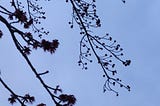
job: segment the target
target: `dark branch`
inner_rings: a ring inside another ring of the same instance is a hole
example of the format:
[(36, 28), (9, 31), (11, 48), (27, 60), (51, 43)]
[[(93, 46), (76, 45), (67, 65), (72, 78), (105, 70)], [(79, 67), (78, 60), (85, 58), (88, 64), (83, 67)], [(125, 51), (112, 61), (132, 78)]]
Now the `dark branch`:
[(14, 98), (18, 100), (18, 101), (21, 105), (22, 106), (26, 106), (18, 97), (18, 95), (15, 95), (17, 94), (13, 92), (8, 86), (1, 78), (0, 76), (0, 81), (5, 88), (11, 93)]
[[(115, 82), (116, 83), (122, 87), (126, 88), (129, 92), (130, 91), (130, 87), (129, 86), (122, 83), (121, 80), (116, 80), (120, 78), (115, 78), (111, 76), (110, 77), (110, 72), (113, 76), (114, 75), (118, 72), (117, 71), (112, 69), (116, 66), (112, 63), (112, 59), (114, 58), (121, 62), (122, 62), (123, 65), (127, 66), (129, 65), (131, 61), (129, 60), (124, 61), (119, 57), (123, 56), (123, 53), (120, 52), (123, 50), (118, 43), (117, 45), (115, 40), (113, 43), (109, 44), (112, 40), (112, 39), (107, 33), (106, 36), (101, 37), (99, 36), (94, 36), (89, 32), (93, 32), (89, 30), (91, 28), (89, 27), (96, 28), (101, 26), (100, 19), (99, 19), (97, 14), (96, 13), (96, 7), (94, 3), (96, 1), (94, 0), (90, 3), (86, 2), (82, 0), (70, 0), (71, 3), (73, 8), (73, 17), (78, 25), (79, 25), (81, 32), (80, 34), (83, 35), (83, 36), (80, 42), (80, 48), (79, 65), (82, 65), (84, 69), (87, 69), (87, 62), (83, 62), (85, 61), (83, 60), (91, 62), (93, 61), (87, 57), (92, 55), (91, 50), (96, 58), (98, 63), (101, 67), (104, 74), (103, 76), (106, 77), (106, 80), (103, 88), (105, 92), (107, 90), (115, 92), (118, 96), (118, 92), (111, 87), (112, 86), (110, 85), (115, 86)], [(73, 21), (69, 23), (73, 28)], [(95, 24), (91, 24), (94, 22), (95, 22)], [(104, 55), (103, 57), (103, 53), (105, 53)], [(107, 43), (108, 41), (108, 45)]]

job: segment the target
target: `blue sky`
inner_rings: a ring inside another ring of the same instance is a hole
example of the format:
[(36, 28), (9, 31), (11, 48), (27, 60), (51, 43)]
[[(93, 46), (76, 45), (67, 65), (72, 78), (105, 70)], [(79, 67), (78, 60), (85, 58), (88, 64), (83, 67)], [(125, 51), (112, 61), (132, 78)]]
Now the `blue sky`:
[[(87, 71), (83, 70), (79, 67), (77, 63), (79, 54), (79, 42), (81, 37), (79, 34), (79, 28), (75, 25), (74, 29), (70, 29), (68, 23), (71, 19), (71, 5), (66, 3), (63, 1), (53, 1), (46, 6), (46, 4), (43, 5), (47, 12), (47, 19), (42, 25), (50, 30), (50, 36), (45, 38), (51, 39), (55, 38), (59, 39), (60, 45), (56, 52), (53, 56), (48, 53), (44, 53), (42, 50), (34, 51), (30, 58), (37, 69), (38, 70), (42, 71), (47, 69), (51, 71), (49, 74), (44, 76), (44, 80), (49, 84), (55, 86), (58, 84), (61, 86), (65, 93), (73, 94), (77, 97), (77, 101), (76, 106), (158, 106), (160, 102), (158, 98), (160, 98), (160, 87), (159, 83), (160, 79), (159, 75), (160, 73), (160, 61), (159, 63), (160, 55), (159, 57), (160, 52), (159, 48), (160, 42), (160, 29), (159, 31), (160, 25), (160, 1), (158, 0), (127, 0), (125, 5), (120, 0), (97, 0), (97, 11), (102, 21), (102, 27), (94, 30), (95, 34), (104, 34), (107, 32), (115, 39), (120, 43), (124, 50), (125, 56), (128, 60), (128, 58), (132, 60), (132, 64), (128, 67), (118, 65), (117, 69), (120, 70), (118, 74), (122, 80), (131, 86), (131, 93), (124, 89), (118, 89), (120, 96), (116, 97), (114, 93), (110, 92), (103, 93), (103, 89), (102, 88), (105, 81), (102, 76), (101, 69), (96, 63), (90, 64)], [(52, 105), (50, 98), (43, 89), (40, 84), (36, 79), (28, 66), (22, 57), (15, 48), (7, 30), (1, 23), (0, 29), (4, 29), (5, 34), (1, 40), (0, 38), (0, 49), (1, 53), (0, 57), (1, 63), (0, 61), (1, 76), (11, 88), (20, 94), (31, 93), (29, 94), (37, 95), (36, 103), (45, 102), (48, 106)], [(4, 87), (0, 85), (0, 105), (10, 106), (8, 102), (7, 103), (8, 92)], [(19, 106), (17, 104), (13, 106)]]

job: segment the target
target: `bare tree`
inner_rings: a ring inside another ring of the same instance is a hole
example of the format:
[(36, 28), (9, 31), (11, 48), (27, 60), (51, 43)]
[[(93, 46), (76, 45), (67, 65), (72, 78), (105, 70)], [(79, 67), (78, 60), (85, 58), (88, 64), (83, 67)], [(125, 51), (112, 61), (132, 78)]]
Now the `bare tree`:
[[(62, 93), (61, 89), (58, 84), (56, 87), (52, 87), (45, 82), (44, 81), (41, 76), (42, 76), (50, 72), (48, 71), (41, 73), (35, 68), (29, 59), (28, 56), (32, 51), (40, 48), (52, 54), (54, 54), (59, 44), (58, 40), (54, 39), (50, 41), (42, 38), (50, 33), (42, 27), (38, 27), (45, 18), (46, 20), (45, 13), (42, 9), (39, 4), (40, 0), (25, 0), (25, 4), (20, 0), (11, 0), (9, 5), (12, 9), (9, 9), (4, 6), (0, 4), (0, 22), (6, 26), (9, 31), (13, 41), (18, 51), (22, 55), (36, 77), (40, 82), (42, 86), (47, 92), (53, 101), (56, 106), (71, 106), (75, 104), (76, 100), (75, 95), (66, 94)], [(78, 64), (84, 69), (88, 69), (87, 64), (93, 61), (91, 58), (92, 55), (96, 57), (97, 64), (99, 64), (104, 74), (105, 82), (103, 87), (104, 91), (108, 90), (114, 92), (118, 97), (118, 92), (112, 87), (117, 84), (121, 86), (119, 87), (123, 87), (130, 91), (130, 86), (123, 83), (120, 79), (115, 77), (115, 74), (117, 74), (117, 70), (115, 68), (116, 64), (112, 61), (115, 60), (120, 61), (123, 65), (128, 66), (131, 61), (129, 60), (125, 60), (121, 59), (123, 55), (121, 46), (117, 42), (117, 41), (112, 39), (112, 38), (108, 33), (103, 36), (96, 35), (94, 32), (94, 28), (97, 28), (101, 26), (101, 21), (96, 12), (95, 0), (66, 0), (66, 3), (70, 4), (73, 10), (72, 15), (72, 19), (69, 23), (71, 28), (75, 26), (74, 21), (78, 25), (81, 31), (80, 34), (82, 37), (80, 41), (80, 51)], [(35, 101), (35, 97), (30, 95), (31, 94), (26, 94), (23, 96), (16, 93), (6, 84), (0, 76), (0, 82), (11, 94), (8, 100), (13, 105), (17, 100), (22, 106), (26, 106), (28, 102), (29, 103), (33, 103)], [(0, 31), (0, 38), (2, 38), (4, 34), (2, 28)], [(41, 103), (36, 106), (45, 106), (45, 103)], [(17, 38), (19, 35), (23, 41), (21, 41)], [(126, 1), (122, 0), (123, 4)]]

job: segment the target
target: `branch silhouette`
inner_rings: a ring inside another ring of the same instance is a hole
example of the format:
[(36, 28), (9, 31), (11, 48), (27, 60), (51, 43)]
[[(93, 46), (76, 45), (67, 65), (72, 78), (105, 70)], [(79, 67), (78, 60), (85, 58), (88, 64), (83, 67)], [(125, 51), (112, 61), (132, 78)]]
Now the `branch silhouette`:
[[(52, 54), (54, 54), (59, 45), (59, 41), (56, 39), (49, 41), (42, 37), (46, 35), (49, 35), (49, 31), (47, 31), (42, 27), (37, 27), (42, 24), (40, 22), (46, 19), (45, 14), (42, 7), (37, 2), (41, 0), (26, 0), (24, 4), (18, 0), (11, 0), (10, 5), (12, 9), (10, 10), (4, 6), (0, 4), (0, 22), (6, 26), (11, 36), (16, 48), (22, 56), (39, 82), (46, 91), (51, 98), (53, 102), (56, 106), (72, 106), (76, 104), (76, 99), (74, 95), (66, 94), (63, 93), (59, 85), (53, 87), (47, 84), (42, 78), (42, 76), (49, 73), (48, 70), (40, 73), (36, 70), (28, 56), (34, 50), (41, 49)], [(116, 40), (113, 40), (111, 36), (108, 33), (103, 36), (95, 35), (94, 32), (94, 28), (98, 28), (101, 27), (101, 21), (99, 17), (96, 12), (97, 12), (96, 7), (95, 0), (86, 1), (84, 0), (66, 0), (67, 3), (70, 3), (73, 11), (72, 14), (72, 20), (68, 23), (72, 29), (74, 26), (74, 22), (79, 26), (80, 30), (80, 34), (82, 37), (80, 40), (80, 51), (78, 64), (84, 69), (86, 70), (88, 69), (87, 64), (93, 62), (92, 56), (96, 57), (97, 64), (101, 65), (101, 71), (103, 72), (103, 76), (105, 80), (103, 88), (104, 92), (107, 90), (113, 92), (118, 96), (118, 91), (114, 89), (114, 85), (118, 85), (130, 91), (130, 86), (123, 83), (120, 79), (115, 76), (117, 74), (117, 70), (115, 69), (116, 65), (114, 62), (117, 61), (121, 62), (125, 66), (129, 66), (132, 60), (123, 60), (122, 55), (123, 57), (123, 50)], [(17, 100), (22, 106), (26, 106), (28, 102), (29, 103), (33, 103), (35, 101), (35, 97), (29, 95), (31, 94), (26, 94), (23, 96), (17, 94), (4, 82), (0, 76), (0, 82), (11, 94), (8, 100), (13, 105)], [(4, 35), (2, 30), (0, 28), (0, 39)], [(41, 103), (36, 106), (47, 106), (43, 103)], [(22, 40), (19, 40), (18, 37), (22, 38)], [(126, 1), (122, 0), (123, 4)], [(46, 0), (44, 1), (50, 1)]]
[[(52, 99), (52, 100), (57, 106), (68, 105), (72, 105), (74, 104), (76, 100), (74, 96), (73, 95), (63, 94), (62, 91), (59, 86), (56, 86), (56, 88), (54, 88), (50, 86), (44, 82), (41, 76), (48, 73), (50, 71), (47, 71), (43, 73), (38, 73), (38, 72), (34, 66), (32, 64), (27, 55), (29, 55), (31, 52), (30, 46), (32, 46), (34, 49), (41, 48), (45, 51), (47, 51), (51, 53), (51, 54), (54, 53), (59, 44), (58, 40), (48, 41), (44, 39), (43, 39), (40, 41), (37, 40), (32, 37), (34, 36), (30, 33), (32, 32), (24, 32), (21, 30), (13, 26), (13, 25), (17, 23), (22, 23), (20, 24), (24, 25), (24, 29), (27, 29), (31, 27), (32, 25), (32, 31), (33, 29), (34, 33), (38, 33), (38, 37), (40, 37), (41, 38), (45, 33), (46, 35), (50, 32), (43, 31), (42, 32), (43, 28), (39, 29), (34, 25), (36, 24), (40, 24), (39, 19), (45, 19), (45, 16), (43, 16), (46, 13), (40, 11), (41, 9), (35, 2), (28, 0), (27, 1), (27, 5), (28, 11), (26, 12), (24, 12), (23, 8), (21, 5), (22, 3), (17, 0), (16, 2), (13, 0), (12, 0), (11, 5), (16, 10), (13, 12), (11, 12), (4, 7), (0, 5), (0, 9), (1, 9), (0, 13), (1, 13), (10, 17), (8, 18), (13, 22), (10, 22), (5, 18), (1, 15), (0, 16), (0, 21), (4, 24), (5, 24), (9, 31), (13, 41), (17, 49), (24, 58), (34, 74), (35, 74), (36, 77), (40, 82), (44, 88), (48, 93)], [(11, 104), (15, 103), (17, 99), (18, 100), (22, 106), (25, 106), (26, 100), (25, 103), (21, 102), (23, 100), (21, 100), (17, 97), (21, 97), (21, 99), (24, 99), (24, 97), (16, 95), (4, 82), (1, 78), (1, 82), (5, 87), (12, 95), (11, 94), (11, 98), (8, 99)], [(23, 46), (16, 37), (16, 33), (17, 34), (22, 37), (22, 38), (27, 45)], [(42, 16), (37, 16), (34, 14), (41, 14)], [(17, 20), (14, 21), (13, 17), (15, 17)], [(29, 19), (26, 14), (27, 13), (29, 14)], [(58, 96), (57, 92), (61, 93)], [(29, 95), (25, 95), (25, 96), (30, 97)], [(34, 10), (31, 12), (31, 10), (32, 9)], [(2, 33), (1, 37), (3, 35)], [(32, 101), (27, 101), (30, 102)]]
[[(92, 28), (96, 28), (101, 26), (101, 23), (99, 18), (97, 14), (96, 13), (96, 9), (95, 0), (92, 0), (91, 4), (82, 0), (70, 0), (71, 3), (73, 7), (73, 17), (78, 25), (79, 25), (81, 32), (82, 38), (80, 42), (80, 48), (79, 65), (82, 65), (83, 69), (88, 69), (86, 65), (87, 65), (87, 62), (92, 62), (92, 60), (88, 57), (92, 55), (91, 51), (92, 51), (97, 60), (98, 64), (100, 64), (101, 67), (104, 74), (103, 77), (107, 78), (106, 79), (106, 80), (103, 87), (104, 93), (106, 90), (113, 91), (118, 97), (118, 92), (111, 87), (111, 86), (115, 86), (115, 84), (117, 84), (121, 86), (119, 87), (123, 87), (130, 91), (130, 86), (128, 85), (123, 84), (121, 80), (119, 78), (115, 78), (114, 75), (118, 72), (115, 70), (113, 70), (115, 66), (115, 64), (111, 61), (114, 59), (116, 59), (126, 66), (130, 65), (131, 61), (129, 60), (123, 60), (122, 61), (121, 56), (123, 56), (122, 49), (118, 43), (117, 45), (115, 40), (113, 41), (111, 36), (110, 38), (109, 34), (107, 34), (104, 36), (97, 36), (93, 35), (93, 32), (89, 29)], [(71, 26), (72, 29), (73, 25), (73, 22), (74, 21), (70, 22)], [(110, 74), (110, 73), (113, 75), (112, 77)], [(111, 44), (108, 43), (112, 42), (111, 43)]]
[(19, 99), (17, 94), (16, 93), (15, 94), (13, 90), (12, 92), (12, 88), (11, 90), (6, 83), (1, 79), (1, 78), (0, 76), (0, 81), (2, 84), (11, 94), (10, 102), (13, 103), (17, 101), (15, 100), (16, 98), (21, 105), (22, 106), (27, 106), (20, 100), (22, 99)]

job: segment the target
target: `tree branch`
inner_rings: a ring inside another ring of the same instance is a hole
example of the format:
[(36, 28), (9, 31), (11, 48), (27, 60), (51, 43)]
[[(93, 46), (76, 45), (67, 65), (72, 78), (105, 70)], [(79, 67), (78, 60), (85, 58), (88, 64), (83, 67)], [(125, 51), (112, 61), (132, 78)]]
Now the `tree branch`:
[(53, 94), (49, 89), (45, 83), (42, 79), (41, 77), (36, 70), (28, 58), (26, 54), (24, 54), (24, 53), (21, 48), (20, 48), (17, 40), (14, 34), (15, 32), (14, 33), (15, 29), (14, 31), (12, 27), (7, 21), (7, 20), (0, 15), (0, 21), (4, 23), (9, 30), (14, 43), (16, 47), (21, 54), (23, 56), (27, 63), (30, 67), (35, 75), (36, 75), (37, 78), (43, 86), (50, 96), (54, 102), (55, 104), (59, 104), (58, 103), (55, 98), (59, 98)]
[(0, 81), (5, 88), (15, 97), (15, 100), (16, 98), (21, 105), (22, 106), (26, 106), (18, 97), (7, 85), (2, 79), (0, 76)]
[[(120, 59), (120, 56), (124, 55), (122, 54), (123, 53), (119, 54), (122, 50), (122, 49), (119, 44), (115, 45), (115, 40), (110, 46), (108, 43), (108, 45), (104, 42), (103, 42), (100, 40), (112, 41), (112, 39), (111, 37), (107, 38), (105, 37), (109, 35), (107, 33), (106, 36), (102, 37), (98, 36), (94, 36), (89, 33), (93, 31), (90, 31), (89, 28), (92, 27), (96, 28), (101, 26), (100, 21), (100, 20), (96, 14), (96, 11), (94, 3), (96, 1), (92, 0), (94, 1), (92, 3), (88, 3), (84, 1), (80, 0), (70, 0), (71, 3), (73, 8), (73, 16), (76, 22), (79, 26), (81, 30), (81, 33), (83, 36), (80, 42), (80, 55), (79, 65), (81, 65), (82, 64), (84, 69), (87, 69), (86, 65), (88, 64), (83, 62), (82, 60), (85, 59), (90, 62), (92, 62), (92, 60), (88, 59), (88, 55), (91, 56), (90, 49), (91, 47), (91, 49), (97, 60), (98, 64), (100, 64), (101, 67), (104, 74), (103, 77), (106, 77), (106, 80), (103, 88), (105, 92), (107, 89), (116, 93), (117, 97), (118, 96), (118, 92), (111, 87), (112, 86), (110, 85), (115, 86), (115, 83), (119, 84), (120, 86), (125, 88), (129, 91), (130, 91), (130, 87), (129, 86), (122, 83), (121, 80), (116, 80), (120, 78), (115, 78), (111, 76), (110, 76), (108, 72), (111, 72), (114, 76), (117, 72), (114, 70), (108, 69), (110, 68), (114, 68), (115, 64), (112, 63), (112, 60), (108, 60), (113, 57), (123, 63), (123, 65), (127, 66), (129, 65), (131, 61), (129, 60), (123, 61), (125, 60)], [(103, 55), (97, 50), (104, 51), (104, 49), (106, 53), (105, 55), (101, 57), (100, 55)], [(86, 52), (82, 52), (82, 47), (87, 49)], [(95, 25), (91, 22), (95, 20)], [(71, 23), (73, 28), (73, 22), (70, 22), (70, 25)], [(89, 48), (86, 43), (88, 43), (90, 47)], [(107, 55), (110, 54), (109, 56)], [(92, 10), (91, 8), (92, 6)], [(86, 36), (86, 40), (85, 38)]]

